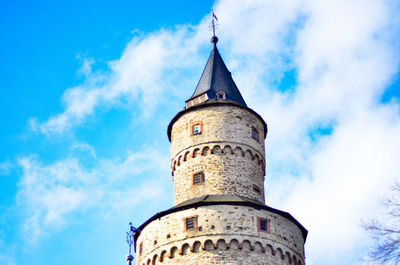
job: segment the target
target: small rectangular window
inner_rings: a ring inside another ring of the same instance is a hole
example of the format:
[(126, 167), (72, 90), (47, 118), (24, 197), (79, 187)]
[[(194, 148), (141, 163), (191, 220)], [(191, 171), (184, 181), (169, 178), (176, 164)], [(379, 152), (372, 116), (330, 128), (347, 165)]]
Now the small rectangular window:
[(195, 227), (194, 218), (187, 218), (186, 221), (186, 230), (193, 230)]
[(265, 233), (270, 233), (270, 220), (264, 218), (260, 218), (260, 217), (256, 220), (259, 222), (257, 222), (258, 227), (258, 231), (267, 232)]
[(205, 182), (205, 177), (204, 172), (200, 172), (193, 174), (193, 185), (196, 185), (201, 184)]
[(258, 142), (259, 140), (259, 134), (257, 129), (253, 127), (252, 128), (252, 134), (251, 134), (253, 139), (257, 140)]
[(191, 135), (197, 135), (202, 133), (202, 122), (195, 122), (197, 123), (193, 123), (191, 127)]
[(261, 219), (260, 222), (260, 230), (265, 231), (267, 231), (267, 220), (263, 219)]
[(193, 127), (193, 134), (192, 132), (193, 136), (195, 134), (199, 134), (201, 132), (200, 127), (200, 125), (199, 124), (193, 125), (192, 129)]
[(188, 231), (197, 229), (197, 216), (192, 216), (194, 217), (189, 217), (184, 219), (185, 225), (185, 231)]

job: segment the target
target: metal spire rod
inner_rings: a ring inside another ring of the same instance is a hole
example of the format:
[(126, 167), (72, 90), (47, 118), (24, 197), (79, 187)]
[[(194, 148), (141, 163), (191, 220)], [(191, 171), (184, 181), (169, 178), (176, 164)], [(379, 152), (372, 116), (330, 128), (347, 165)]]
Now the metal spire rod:
[(129, 247), (129, 252), (127, 256), (125, 258), (127, 262), (127, 265), (132, 265), (132, 261), (134, 258), (131, 253), (131, 247), (134, 242), (134, 237), (136, 233), (140, 233), (140, 229), (137, 228), (132, 225), (132, 222), (130, 222), (129, 225), (130, 225), (130, 229), (129, 232), (126, 232), (126, 241)]
[(215, 32), (218, 27), (218, 19), (213, 10), (212, 8), (212, 18), (210, 24), (210, 29), (212, 30), (213, 34), (212, 39), (211, 37), (211, 41), (213, 44), (213, 49), (216, 49), (216, 43), (218, 42), (218, 38), (216, 37)]
[[(217, 24), (218, 20), (218, 19), (213, 10), (212, 8), (212, 16), (210, 29), (211, 28), (213, 32), (213, 37), (215, 37), (215, 32), (218, 27), (218, 22)], [(215, 22), (216, 20), (217, 22)]]

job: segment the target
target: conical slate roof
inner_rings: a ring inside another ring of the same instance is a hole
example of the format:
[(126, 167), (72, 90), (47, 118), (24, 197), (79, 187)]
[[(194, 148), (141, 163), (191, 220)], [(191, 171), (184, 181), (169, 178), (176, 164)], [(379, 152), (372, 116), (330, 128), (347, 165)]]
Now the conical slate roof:
[(218, 99), (217, 92), (224, 92), (224, 99), (235, 102), (242, 106), (247, 107), (247, 106), (240, 92), (232, 78), (231, 74), (227, 68), (216, 46), (218, 38), (214, 36), (211, 40), (213, 42), (214, 46), (201, 77), (196, 89), (190, 99), (187, 100), (187, 102), (205, 93), (207, 94), (208, 99)]

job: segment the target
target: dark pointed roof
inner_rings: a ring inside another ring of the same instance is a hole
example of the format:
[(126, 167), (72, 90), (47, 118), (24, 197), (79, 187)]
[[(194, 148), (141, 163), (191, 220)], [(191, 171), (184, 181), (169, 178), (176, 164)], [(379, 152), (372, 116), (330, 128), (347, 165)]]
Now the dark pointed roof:
[(225, 93), (225, 99), (231, 101), (235, 102), (242, 106), (247, 107), (247, 106), (240, 92), (232, 78), (231, 73), (230, 73), (220, 55), (216, 45), (218, 38), (214, 36), (211, 40), (213, 43), (213, 49), (209, 58), (206, 65), (196, 89), (190, 99), (187, 100), (187, 102), (207, 92), (208, 99), (217, 99), (217, 93), (221, 91)]

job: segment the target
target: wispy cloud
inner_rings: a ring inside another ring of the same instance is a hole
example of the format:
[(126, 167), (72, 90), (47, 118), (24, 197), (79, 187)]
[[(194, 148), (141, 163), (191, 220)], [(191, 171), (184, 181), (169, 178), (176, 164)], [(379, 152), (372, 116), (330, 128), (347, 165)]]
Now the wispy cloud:
[[(85, 169), (76, 158), (68, 158), (45, 166), (36, 156), (24, 157), (19, 159), (19, 164), (23, 172), (22, 178), (18, 185), (17, 204), (24, 217), (24, 230), (29, 231), (30, 240), (34, 241), (49, 232), (67, 225), (71, 214), (78, 214), (96, 208), (95, 215), (108, 216), (111, 210), (113, 215), (119, 212), (131, 211), (141, 200), (156, 197), (163, 194), (162, 183), (159, 178), (151, 178), (146, 181), (141, 180), (138, 176), (150, 171), (164, 172), (168, 167), (168, 159), (155, 151), (147, 150), (142, 153), (130, 153), (122, 160), (100, 160), (93, 169)], [(154, 168), (154, 164), (166, 166)], [(164, 177), (165, 174), (158, 174)]]
[[(269, 133), (267, 139), (267, 203), (289, 211), (311, 231), (306, 246), (307, 263), (312, 264), (337, 264), (343, 262), (344, 256), (350, 262), (359, 263), (369, 245), (359, 225), (360, 219), (376, 211), (379, 198), (391, 182), (399, 176), (399, 165), (395, 158), (400, 151), (400, 116), (398, 100), (385, 105), (381, 101), (381, 95), (399, 69), (399, 52), (397, 48), (400, 43), (399, 22), (395, 17), (400, 8), (389, 1), (271, 1), (254, 1), (250, 3), (220, 1), (215, 8), (221, 21), (230, 21), (221, 28), (221, 40), (231, 40), (226, 59), (237, 83), (249, 105), (259, 112), (269, 124)], [(282, 90), (276, 86), (287, 71), (292, 73), (295, 83), (294, 90)]]
[(144, 37), (136, 37), (129, 42), (120, 59), (109, 62), (109, 71), (103, 72), (92, 72), (91, 65), (95, 62), (91, 59), (83, 59), (82, 66), (79, 72), (83, 73), (86, 77), (84, 84), (66, 90), (62, 98), (64, 111), (51, 117), (46, 121), (42, 122), (32, 117), (29, 122), (32, 129), (38, 133), (49, 134), (62, 134), (84, 121), (87, 116), (95, 115), (96, 108), (100, 105), (109, 105), (119, 107), (122, 101), (126, 101), (137, 104), (145, 115), (150, 115), (160, 102), (165, 101), (165, 97), (159, 95), (175, 92), (175, 81), (180, 78), (184, 80), (183, 72), (197, 64), (199, 60), (195, 60), (199, 46), (199, 39), (193, 31), (198, 31), (190, 27), (180, 27), (173, 31), (163, 30)]
[(85, 77), (89, 77), (93, 72), (92, 71), (92, 67), (95, 62), (96, 61), (92, 58), (82, 57), (81, 55), (77, 55), (77, 60), (78, 58), (81, 62), (81, 67), (82, 68), (78, 69), (78, 73), (84, 75)]
[[(2, 248), (2, 252), (0, 254), (0, 263), (4, 265), (17, 265), (16, 260), (14, 256), (15, 256), (15, 251), (9, 250), (9, 247), (7, 246), (2, 242), (0, 242), (0, 247)], [(8, 251), (3, 251), (6, 250)]]
[(11, 171), (13, 167), (12, 161), (11, 163), (9, 160), (5, 160), (7, 161), (0, 162), (0, 176), (3, 175), (8, 175)]
[[(269, 125), (267, 144), (267, 202), (292, 212), (310, 231), (306, 252), (308, 264), (343, 264), (343, 257), (357, 259), (365, 253), (366, 241), (358, 224), (360, 219), (374, 211), (379, 196), (390, 182), (399, 177), (399, 164), (396, 158), (400, 151), (400, 116), (398, 100), (383, 104), (381, 96), (399, 69), (400, 22), (397, 15), (400, 9), (395, 1), (370, 0), (366, 1), (307, 1), (301, 0), (277, 1), (218, 1), (214, 9), (220, 19), (219, 46), (223, 56), (248, 104), (262, 115)], [(135, 102), (143, 114), (148, 115), (167, 98), (182, 97), (180, 92), (188, 90), (183, 80), (195, 80), (188, 94), (194, 89), (194, 84), (200, 73), (195, 73), (195, 79), (191, 71), (206, 60), (199, 58), (208, 35), (208, 17), (197, 26), (191, 27), (186, 26), (134, 38), (127, 46), (120, 59), (109, 63), (109, 73), (92, 72), (89, 61), (83, 64), (82, 71), (87, 76), (84, 84), (67, 90), (62, 97), (64, 111), (51, 117), (46, 121), (31, 120), (32, 129), (45, 134), (63, 133), (84, 122), (87, 116), (95, 115), (99, 106), (121, 107), (123, 100)], [(98, 203), (107, 204), (106, 196), (113, 198), (109, 201), (121, 208), (127, 200), (117, 200), (129, 195), (124, 190), (117, 192), (113, 183), (124, 183), (130, 174), (138, 174), (143, 170), (136, 166), (136, 161), (152, 161), (151, 157), (143, 158), (137, 154), (129, 154), (125, 159), (101, 161), (99, 169), (84, 169), (76, 159), (67, 159), (45, 166), (38, 159), (30, 157), (21, 159), (20, 164), (24, 170), (24, 177), (20, 184), (19, 198), (32, 210), (29, 215), (38, 226), (61, 223), (69, 213)], [(292, 75), (293, 89), (283, 91), (279, 84), (288, 72)], [(135, 191), (153, 197), (150, 188)], [(66, 203), (62, 209), (55, 208), (51, 201)], [(360, 253), (356, 252), (360, 247), (365, 248)], [(66, 202), (63, 197), (72, 198)], [(150, 165), (147, 170), (154, 170)]]
[[(230, 10), (224, 0), (220, 4), (224, 13), (236, 12), (235, 17), (249, 17), (252, 23), (256, 23), (260, 36), (253, 35), (251, 43), (239, 42), (244, 33), (229, 29), (240, 47), (232, 49), (231, 57), (238, 61), (245, 59), (244, 67), (236, 65), (238, 76), (236, 80), (242, 90), (250, 87), (248, 94), (248, 104), (260, 112), (270, 126), (267, 141), (267, 199), (271, 204), (290, 211), (311, 231), (306, 246), (307, 261), (311, 264), (338, 264), (344, 260), (361, 259), (369, 243), (359, 226), (360, 218), (368, 216), (375, 211), (380, 197), (390, 183), (399, 176), (399, 165), (395, 158), (400, 151), (400, 124), (398, 103), (383, 104), (380, 99), (383, 92), (399, 69), (399, 51), (395, 48), (399, 43), (399, 32), (393, 30), (400, 25), (394, 18), (396, 12), (390, 2), (380, 1), (316, 1), (276, 2), (265, 4), (258, 3), (241, 9)], [(288, 71), (296, 69), (296, 85), (293, 91), (278, 91), (269, 78), (280, 78), (274, 73)], [(276, 29), (270, 29), (266, 19), (259, 18), (260, 23), (251, 19), (261, 13), (268, 14), (274, 11), (278, 14), (286, 14)], [(272, 37), (275, 44), (251, 49), (265, 40), (265, 36)], [(280, 46), (282, 51), (290, 51), (285, 55), (278, 51), (273, 55), (268, 55)], [(292, 43), (285, 37), (285, 33), (293, 31)], [(245, 21), (238, 19), (237, 24), (243, 23), (244, 27), (253, 27)], [(317, 135), (325, 128), (329, 128), (328, 133)], [(241, 50), (250, 50), (252, 54), (247, 54)], [(246, 78), (247, 73), (256, 78)], [(262, 67), (264, 62), (269, 68)]]

